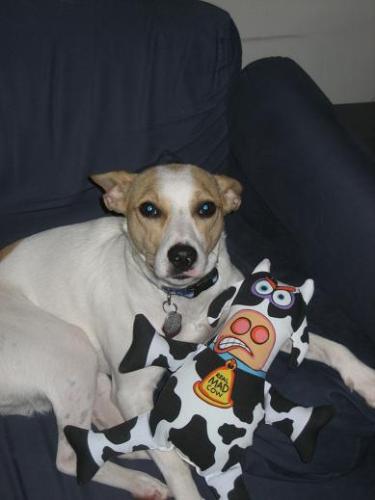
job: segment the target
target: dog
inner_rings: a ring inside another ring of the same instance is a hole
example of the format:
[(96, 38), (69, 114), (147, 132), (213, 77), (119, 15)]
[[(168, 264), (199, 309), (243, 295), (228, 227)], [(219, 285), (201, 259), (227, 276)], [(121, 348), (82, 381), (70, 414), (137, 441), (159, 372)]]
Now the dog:
[[(89, 429), (92, 418), (98, 427), (109, 427), (147, 411), (152, 407), (152, 395), (163, 373), (160, 367), (151, 367), (131, 373), (120, 373), (118, 367), (132, 340), (132, 323), (136, 314), (144, 314), (168, 336), (192, 342), (204, 342), (210, 337), (211, 329), (206, 319), (207, 309), (214, 297), (243, 276), (230, 261), (225, 242), (224, 217), (241, 206), (242, 185), (234, 179), (221, 175), (212, 175), (195, 166), (170, 164), (150, 168), (139, 174), (117, 171), (92, 176), (92, 180), (104, 191), (103, 202), (109, 210), (119, 215), (53, 229), (31, 236), (4, 249), (0, 255), (0, 340), (1, 346), (0, 413), (28, 415), (53, 409), (57, 420), (58, 431), (57, 468), (66, 474), (74, 474), (76, 469), (75, 456), (62, 431), (67, 424)], [(164, 499), (172, 495), (178, 500), (186, 499), (187, 490), (190, 500), (201, 498), (188, 468), (174, 452), (154, 451), (149, 452), (161, 470), (168, 486), (143, 473), (128, 470), (109, 461), (95, 476), (96, 481), (126, 490), (136, 496)], [(363, 396), (371, 406), (375, 406), (375, 371), (364, 365), (344, 346), (310, 333), (309, 358), (324, 362), (339, 371), (344, 381)]]

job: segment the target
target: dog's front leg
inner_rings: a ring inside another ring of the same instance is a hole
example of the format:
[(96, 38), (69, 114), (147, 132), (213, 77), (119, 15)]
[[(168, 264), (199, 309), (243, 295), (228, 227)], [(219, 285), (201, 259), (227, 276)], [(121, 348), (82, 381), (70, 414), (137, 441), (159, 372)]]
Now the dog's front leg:
[(174, 500), (201, 500), (202, 498), (198, 490), (192, 477), (189, 465), (182, 460), (175, 450), (167, 451), (151, 450), (148, 452), (159, 468), (163, 475), (170, 490), (173, 494)]
[(127, 420), (147, 412), (151, 410), (153, 406), (153, 395), (158, 383), (165, 371), (163, 368), (152, 366), (124, 374), (114, 373), (112, 378), (114, 402), (120, 410), (122, 417)]
[[(149, 367), (127, 374), (116, 374), (113, 378), (115, 389), (117, 404), (120, 409), (124, 419), (128, 419), (150, 410), (153, 405), (153, 394), (158, 382), (165, 371), (157, 367)], [(192, 478), (190, 468), (179, 456), (174, 450), (170, 451), (162, 451), (154, 450), (148, 452), (160, 469), (175, 500), (200, 500), (201, 497), (195, 484)]]
[(369, 406), (375, 407), (375, 370), (367, 366), (357, 358), (343, 345), (322, 337), (316, 334), (310, 333), (310, 346), (307, 354), (307, 358), (313, 360), (322, 362), (338, 371), (346, 385), (351, 389), (359, 393), (365, 399)]
[[(25, 403), (29, 402), (38, 407), (42, 394), (46, 399), (40, 410), (48, 408), (47, 399), (52, 406), (56, 417), (58, 432), (58, 442), (56, 458), (56, 466), (60, 472), (71, 475), (76, 475), (76, 457), (65, 437), (63, 430), (68, 424), (90, 429), (93, 406), (101, 404), (106, 410), (106, 414), (100, 414), (108, 424), (115, 423), (118, 418), (115, 411), (111, 411), (109, 420), (110, 398), (110, 384), (106, 376), (101, 375), (97, 385), (98, 369), (97, 353), (82, 330), (40, 309), (23, 296), (1, 285), (0, 290), (0, 330), (3, 342), (0, 352), (0, 364), (1, 368), (0, 391), (3, 403), (7, 393), (11, 393)], [(114, 463), (109, 463), (96, 474), (95, 481), (131, 492), (132, 494), (149, 498), (167, 499), (169, 492), (165, 485), (144, 473), (122, 467)], [(13, 409), (16, 414), (17, 405)]]

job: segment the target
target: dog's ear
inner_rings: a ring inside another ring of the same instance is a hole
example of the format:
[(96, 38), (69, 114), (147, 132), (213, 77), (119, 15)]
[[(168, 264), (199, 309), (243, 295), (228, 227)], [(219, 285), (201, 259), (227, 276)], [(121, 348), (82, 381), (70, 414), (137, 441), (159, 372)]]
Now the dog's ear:
[(241, 204), (241, 196), (243, 188), (240, 182), (233, 178), (223, 175), (215, 175), (216, 182), (217, 182), (222, 200), (223, 209), (225, 215), (231, 212), (238, 210)]
[(103, 201), (108, 210), (123, 214), (125, 215), (127, 211), (128, 193), (131, 186), (134, 180), (138, 174), (134, 174), (123, 171), (113, 171), (107, 173), (91, 175), (90, 179), (104, 190)]
[(230, 287), (226, 289), (222, 292), (213, 300), (209, 306), (207, 315), (208, 319), (208, 323), (213, 327), (217, 325), (224, 309), (226, 309), (233, 301), (238, 292), (239, 288), (243, 281)]

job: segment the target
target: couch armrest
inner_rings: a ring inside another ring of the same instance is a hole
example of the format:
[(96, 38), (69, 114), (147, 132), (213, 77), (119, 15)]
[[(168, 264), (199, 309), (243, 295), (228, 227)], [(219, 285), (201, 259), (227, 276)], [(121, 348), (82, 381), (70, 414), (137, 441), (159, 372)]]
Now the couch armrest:
[[(263, 201), (278, 223), (283, 225), (297, 244), (304, 269), (355, 322), (359, 331), (363, 331), (375, 341), (375, 309), (374, 305), (375, 259), (375, 173), (374, 162), (337, 121), (332, 105), (306, 73), (295, 62), (285, 58), (268, 58), (251, 64), (243, 70), (240, 80), (234, 90), (230, 110), (230, 134), (231, 150), (238, 163), (247, 182)], [(251, 208), (250, 203), (247, 208), (249, 218)]]

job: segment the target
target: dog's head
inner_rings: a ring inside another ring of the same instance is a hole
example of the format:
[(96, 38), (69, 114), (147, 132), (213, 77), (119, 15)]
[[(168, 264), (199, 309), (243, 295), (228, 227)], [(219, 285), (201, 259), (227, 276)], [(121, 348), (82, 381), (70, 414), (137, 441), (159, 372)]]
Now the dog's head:
[(222, 234), (225, 215), (240, 208), (242, 187), (237, 180), (221, 175), (213, 175), (195, 166), (171, 164), (149, 168), (140, 174), (132, 174), (125, 171), (110, 172), (92, 176), (92, 180), (104, 189), (103, 201), (108, 209), (126, 216), (128, 234), (137, 251), (151, 272), (161, 281), (174, 286), (185, 286), (198, 280), (214, 267), (217, 257), (217, 245)]

